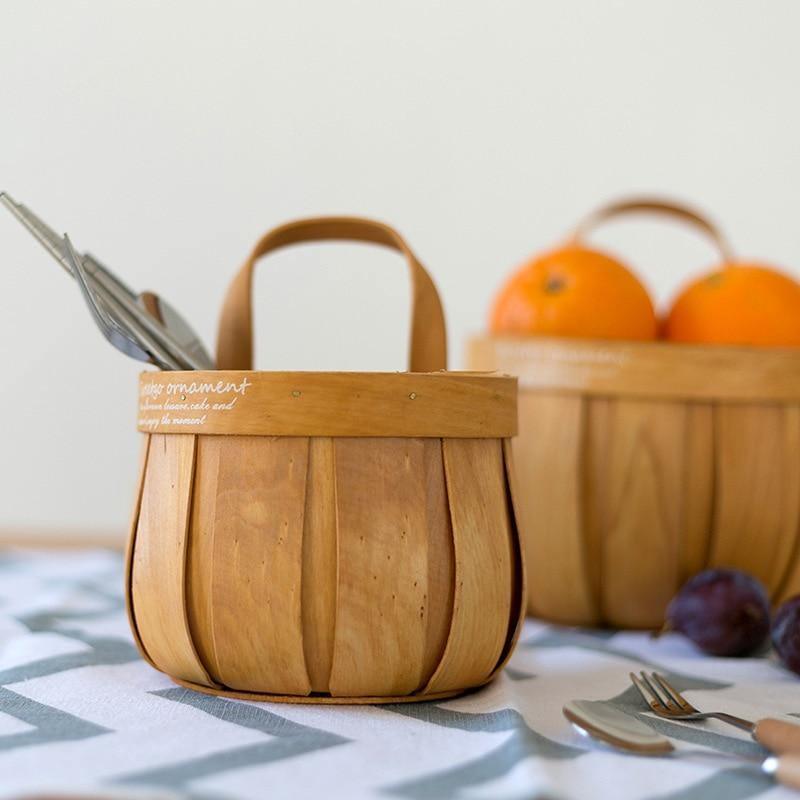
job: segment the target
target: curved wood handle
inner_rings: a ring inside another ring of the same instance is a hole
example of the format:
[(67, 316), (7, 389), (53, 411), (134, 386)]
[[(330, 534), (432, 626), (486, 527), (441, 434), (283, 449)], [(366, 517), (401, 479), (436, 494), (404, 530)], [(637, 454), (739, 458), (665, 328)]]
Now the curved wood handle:
[(219, 330), (217, 358), (217, 368), (223, 370), (251, 370), (253, 361), (252, 285), (255, 263), (263, 256), (272, 251), (301, 242), (341, 240), (361, 241), (392, 248), (405, 256), (411, 273), (412, 290), (409, 368), (410, 372), (430, 372), (446, 369), (446, 332), (442, 306), (434, 283), (401, 236), (393, 229), (379, 222), (360, 218), (340, 217), (327, 217), (299, 220), (285, 224), (269, 232), (258, 242), (247, 260), (231, 283), (223, 306)]
[(800, 725), (774, 718), (767, 718), (756, 722), (753, 734), (754, 739), (773, 753), (780, 754), (788, 753), (800, 756)]
[(774, 775), (777, 782), (786, 787), (800, 790), (800, 756), (784, 756), (775, 760), (775, 762), (767, 772)]
[(617, 200), (601, 206), (581, 220), (572, 235), (573, 241), (583, 241), (592, 230), (600, 224), (612, 218), (632, 213), (651, 213), (673, 217), (689, 223), (706, 235), (715, 246), (724, 262), (732, 261), (734, 257), (729, 244), (720, 229), (702, 213), (685, 205), (661, 198), (647, 197), (633, 197)]

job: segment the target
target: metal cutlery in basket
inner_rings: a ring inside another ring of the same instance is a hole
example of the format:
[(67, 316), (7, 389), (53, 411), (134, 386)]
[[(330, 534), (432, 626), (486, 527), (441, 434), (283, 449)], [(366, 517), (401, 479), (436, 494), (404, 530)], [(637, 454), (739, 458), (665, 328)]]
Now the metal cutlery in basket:
[[(199, 337), (185, 319), (168, 303), (151, 292), (137, 294), (92, 255), (73, 253), (83, 269), (85, 288), (84, 299), (94, 298), (89, 307), (107, 338), (120, 350), (133, 358), (154, 363), (162, 369), (213, 369), (214, 363)], [(81, 283), (70, 261), (64, 240), (38, 216), (25, 206), (14, 201), (8, 194), (0, 192), (0, 200), (14, 216), (61, 265), (69, 273)], [(99, 309), (105, 323), (101, 324), (96, 314)]]

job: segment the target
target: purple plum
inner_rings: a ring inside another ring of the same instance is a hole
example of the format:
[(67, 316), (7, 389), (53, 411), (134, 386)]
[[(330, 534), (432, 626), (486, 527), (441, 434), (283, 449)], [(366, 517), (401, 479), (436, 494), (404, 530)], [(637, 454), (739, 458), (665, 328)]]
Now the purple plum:
[[(757, 579), (739, 570), (722, 568), (706, 570), (692, 577), (680, 590), (668, 606), (665, 629), (682, 633), (704, 652), (717, 656), (744, 656), (756, 651), (765, 643), (770, 631), (770, 603), (764, 587)], [(800, 646), (800, 633), (797, 640)]]
[(777, 652), (786, 667), (796, 673), (800, 675), (800, 594), (784, 602), (777, 611), (773, 624), (772, 633), (772, 641)]

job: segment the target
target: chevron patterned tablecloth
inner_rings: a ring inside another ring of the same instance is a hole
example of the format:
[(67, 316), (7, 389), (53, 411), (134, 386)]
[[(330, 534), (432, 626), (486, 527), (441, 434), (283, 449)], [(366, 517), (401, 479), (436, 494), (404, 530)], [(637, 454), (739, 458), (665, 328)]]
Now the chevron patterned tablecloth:
[[(764, 756), (760, 747), (735, 730), (716, 723), (692, 725), (653, 720), (645, 714), (628, 681), (628, 670), (654, 667), (663, 672), (699, 706), (730, 711), (744, 717), (800, 712), (800, 680), (783, 670), (773, 659), (719, 660), (702, 657), (677, 636), (654, 641), (642, 634), (563, 629), (528, 621), (509, 669), (492, 685), (469, 696), (445, 702), (369, 707), (333, 707), (247, 703), (201, 695), (179, 688), (140, 659), (129, 636), (122, 597), (122, 561), (118, 554), (102, 551), (48, 552), (6, 551), (0, 554), (0, 798), (40, 797), (45, 792), (81, 798), (196, 798), (200, 799), (361, 798), (500, 800), (591, 798), (697, 800), (792, 797), (744, 759)], [(620, 755), (582, 739), (561, 718), (562, 702), (575, 697), (603, 699), (641, 718), (675, 739), (686, 756), (655, 759)]]

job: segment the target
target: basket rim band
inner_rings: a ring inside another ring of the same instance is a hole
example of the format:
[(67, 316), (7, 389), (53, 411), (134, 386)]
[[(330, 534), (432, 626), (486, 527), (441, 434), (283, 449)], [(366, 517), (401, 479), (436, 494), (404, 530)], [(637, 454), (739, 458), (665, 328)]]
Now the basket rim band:
[(524, 393), (532, 391), (579, 394), (607, 397), (633, 397), (669, 401), (750, 402), (800, 403), (800, 349), (715, 345), (679, 344), (661, 341), (643, 342), (541, 337), (524, 337), (477, 335), (469, 340), (469, 365), (475, 368), (498, 368), (518, 376), (520, 392)]
[(138, 430), (145, 433), (284, 436), (471, 438), (507, 438), (517, 434), (517, 379), (509, 376), (474, 372), (394, 373), (323, 372), (266, 372), (243, 370), (140, 373)]

